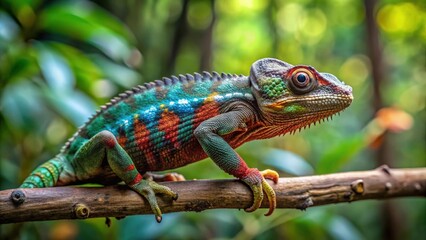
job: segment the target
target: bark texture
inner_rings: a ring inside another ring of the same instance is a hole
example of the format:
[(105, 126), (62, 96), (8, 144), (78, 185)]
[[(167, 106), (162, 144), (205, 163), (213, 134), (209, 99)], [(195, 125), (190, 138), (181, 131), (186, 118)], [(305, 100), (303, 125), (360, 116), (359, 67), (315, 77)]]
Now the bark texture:
[[(61, 187), (30, 189), (13, 189), (0, 191), (0, 224), (9, 223), (62, 219), (78, 219), (102, 217), (124, 217), (128, 215), (143, 214), (150, 214), (151, 210), (147, 202), (139, 195), (124, 185), (97, 187)], [(404, 169), (390, 169), (385, 165), (374, 170), (368, 171), (350, 172), (315, 176), (280, 178), (278, 184), (271, 183), (277, 194), (277, 208), (291, 208), (304, 209), (315, 206), (370, 199), (379, 199), (414, 196), (426, 197), (426, 168)], [(172, 182), (161, 183), (171, 188), (179, 194), (179, 198), (176, 202), (159, 196), (158, 199), (160, 207), (164, 213), (186, 211), (200, 211), (221, 208), (243, 209), (249, 207), (252, 202), (252, 194), (248, 187), (238, 180), (196, 180), (192, 181)], [(263, 201), (262, 208), (268, 207), (267, 201)]]

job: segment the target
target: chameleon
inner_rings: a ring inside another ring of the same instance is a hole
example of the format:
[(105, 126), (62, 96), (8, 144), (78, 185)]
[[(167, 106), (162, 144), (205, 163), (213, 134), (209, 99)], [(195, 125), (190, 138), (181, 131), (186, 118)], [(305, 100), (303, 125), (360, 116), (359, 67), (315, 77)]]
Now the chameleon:
[(123, 182), (147, 200), (158, 223), (162, 221), (162, 213), (157, 202), (157, 193), (177, 201), (178, 193), (156, 181), (149, 173), (177, 168), (210, 157), (219, 168), (244, 182), (253, 192), (253, 204), (244, 211), (251, 212), (259, 208), (265, 196), (270, 204), (266, 216), (271, 215), (276, 207), (276, 194), (266, 178), (277, 184), (279, 176), (276, 171), (268, 169), (260, 171), (256, 168), (250, 168), (234, 149), (246, 142), (259, 139), (265, 139), (294, 132), (327, 118), (347, 108), (353, 100), (352, 88), (339, 80), (332, 74), (319, 72), (310, 65), (293, 65), (274, 58), (264, 58), (252, 63), (249, 76), (212, 72), (205, 72), (167, 77), (137, 86), (120, 94), (101, 107), (64, 145), (58, 154), (35, 169), (22, 183), (21, 188), (36, 188), (93, 183), (108, 185)]

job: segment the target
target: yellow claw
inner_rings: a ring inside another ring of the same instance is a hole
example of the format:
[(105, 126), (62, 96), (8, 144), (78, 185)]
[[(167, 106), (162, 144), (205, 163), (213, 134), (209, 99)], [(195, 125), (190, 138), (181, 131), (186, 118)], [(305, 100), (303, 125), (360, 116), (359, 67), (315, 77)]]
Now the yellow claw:
[(267, 197), (269, 201), (269, 211), (264, 215), (267, 216), (271, 215), (276, 208), (276, 196), (275, 192), (269, 184), (265, 180), (265, 178), (271, 180), (276, 184), (278, 183), (279, 175), (276, 171), (268, 169), (267, 169), (260, 172), (264, 179), (263, 178), (262, 185), (263, 191), (265, 192)]
[(263, 193), (265, 193), (267, 198), (269, 202), (269, 211), (264, 216), (268, 216), (272, 214), (276, 207), (276, 196), (275, 192), (268, 182), (264, 179), (269, 179), (273, 181), (275, 183), (277, 183), (279, 178), (279, 174), (275, 171), (268, 169), (259, 172), (262, 176), (262, 179), (260, 183), (256, 184), (252, 183), (254, 182), (245, 181), (250, 187), (253, 193), (254, 199), (252, 206), (244, 210), (247, 212), (251, 212), (254, 211), (260, 207), (264, 197)]
[(261, 205), (263, 198), (262, 186), (260, 185), (249, 185), (253, 193), (253, 197), (254, 197), (253, 203), (251, 207), (244, 209), (247, 212), (252, 212), (258, 209)]
[(276, 185), (278, 183), (279, 175), (276, 171), (268, 169), (265, 170), (259, 172), (261, 173), (261, 174), (264, 178), (272, 180)]
[(266, 180), (263, 180), (262, 182), (262, 186), (263, 190), (265, 193), (269, 201), (269, 211), (264, 215), (267, 216), (268, 216), (272, 214), (276, 207), (276, 196), (275, 192)]

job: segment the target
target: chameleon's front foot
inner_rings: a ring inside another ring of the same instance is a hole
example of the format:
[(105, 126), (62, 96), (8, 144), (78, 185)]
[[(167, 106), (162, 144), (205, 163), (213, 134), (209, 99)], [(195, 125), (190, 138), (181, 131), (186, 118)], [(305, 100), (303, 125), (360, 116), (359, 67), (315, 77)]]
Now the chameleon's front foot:
[(150, 205), (152, 210), (155, 215), (156, 220), (159, 224), (162, 220), (162, 214), (160, 209), (155, 195), (158, 194), (163, 194), (169, 196), (174, 200), (177, 200), (178, 196), (178, 194), (174, 192), (168, 187), (159, 184), (151, 180), (141, 180), (140, 182), (135, 184), (136, 185), (129, 186), (133, 189), (140, 194), (147, 200)]
[(263, 191), (265, 194), (269, 201), (269, 211), (264, 216), (268, 216), (272, 214), (276, 207), (276, 196), (274, 191), (267, 181), (264, 179), (270, 179), (275, 183), (279, 182), (278, 181), (279, 176), (277, 172), (269, 169), (262, 171), (257, 170), (259, 169), (251, 168), (246, 176), (241, 179), (244, 182), (250, 187), (253, 193), (254, 199), (253, 203), (251, 207), (245, 209), (246, 212), (250, 212), (254, 211), (259, 208), (263, 200)]

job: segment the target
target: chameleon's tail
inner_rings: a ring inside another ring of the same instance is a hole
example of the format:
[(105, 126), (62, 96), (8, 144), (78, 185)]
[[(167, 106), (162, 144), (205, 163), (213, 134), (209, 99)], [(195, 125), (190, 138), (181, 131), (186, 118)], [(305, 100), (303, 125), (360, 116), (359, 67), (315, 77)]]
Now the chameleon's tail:
[(21, 185), (20, 188), (39, 188), (55, 186), (55, 185), (58, 180), (60, 174), (64, 168), (64, 161), (60, 157), (56, 157), (39, 166), (27, 177)]

